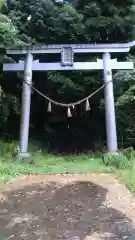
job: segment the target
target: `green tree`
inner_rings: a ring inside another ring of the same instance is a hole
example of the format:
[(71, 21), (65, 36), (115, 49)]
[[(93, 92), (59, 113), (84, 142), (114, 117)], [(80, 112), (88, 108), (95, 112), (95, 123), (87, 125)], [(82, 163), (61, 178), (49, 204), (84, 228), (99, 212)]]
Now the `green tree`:
[[(1, 22), (0, 33), (1, 41), (12, 42), (17, 44), (22, 43), (28, 44), (35, 43), (59, 44), (66, 43), (79, 43), (126, 42), (134, 39), (135, 13), (135, 2), (132, 0), (121, 1), (111, 0), (100, 0), (93, 1), (83, 0), (74, 0), (70, 3), (56, 3), (55, 1), (47, 0), (23, 0), (7, 0), (5, 5), (2, 9), (2, 13), (5, 17)], [(48, 73), (35, 74), (33, 78), (34, 83), (40, 90), (54, 99), (59, 100), (64, 102), (75, 101), (85, 96), (100, 86), (102, 75), (94, 72), (86, 73), (64, 72), (66, 73), (56, 72), (50, 72)], [(117, 107), (118, 129), (120, 125), (124, 133), (124, 138), (127, 138), (130, 134), (133, 127), (133, 121), (131, 122), (133, 118), (132, 103), (134, 103), (134, 85), (133, 81), (135, 73), (131, 72), (118, 71), (114, 76), (115, 84), (115, 91)], [(84, 106), (79, 110), (82, 112), (83, 118), (76, 122), (77, 127), (79, 130), (81, 122), (87, 122), (87, 128), (90, 131), (95, 128), (95, 124), (101, 125), (101, 120), (98, 114), (103, 114), (102, 110), (99, 110), (100, 104), (100, 100), (103, 96), (103, 92), (92, 99), (92, 116), (88, 118), (83, 112)], [(38, 97), (34, 94), (32, 98), (34, 102), (32, 109), (32, 113), (35, 117), (38, 108), (41, 119), (43, 119), (44, 100)], [(92, 134), (82, 128), (81, 132), (84, 138), (88, 135), (88, 139)], [(53, 61), (54, 58), (46, 56), (42, 56), (42, 61)], [(132, 118), (122, 118), (126, 111), (132, 113)], [(85, 61), (89, 57), (84, 54), (81, 58), (78, 56), (78, 61)], [(48, 116), (45, 119), (45, 125), (52, 126)], [(5, 77), (13, 86), (13, 82), (9, 75)], [(12, 95), (14, 91), (9, 85), (8, 90)], [(72, 129), (73, 134), (78, 133), (76, 130), (76, 125)], [(127, 93), (126, 102), (122, 100), (125, 93)], [(97, 128), (93, 134), (100, 134)], [(54, 107), (53, 112), (59, 112), (59, 110)], [(20, 82), (20, 77), (16, 76), (17, 81)], [(100, 129), (104, 129), (104, 121)], [(94, 59), (93, 54), (88, 59)], [(122, 55), (123, 61), (126, 57)], [(33, 117), (32, 121), (36, 124)], [(60, 112), (61, 115), (66, 113)], [(133, 56), (134, 58), (134, 52), (132, 52)]]
[(73, 4), (78, 13), (79, 13), (83, 15), (83, 20), (85, 27), (86, 31), (86, 35), (89, 42), (123, 42), (133, 39), (134, 32), (135, 14), (134, 15), (135, 8), (134, 1), (118, 1), (114, 0), (108, 1), (109, 0), (91, 1), (87, 0), (83, 1), (79, 0), (73, 0)]

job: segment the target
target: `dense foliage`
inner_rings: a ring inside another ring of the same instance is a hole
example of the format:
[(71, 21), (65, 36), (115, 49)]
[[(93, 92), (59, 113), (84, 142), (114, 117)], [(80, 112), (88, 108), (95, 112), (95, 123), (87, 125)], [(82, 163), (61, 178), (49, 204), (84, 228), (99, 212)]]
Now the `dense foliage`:
[[(95, 0), (75, 0), (68, 2), (56, 2), (52, 0), (7, 0), (1, 9), (0, 20), (0, 41), (17, 44), (44, 43), (50, 44), (77, 43), (127, 42), (135, 39), (135, 1), (133, 0)], [(53, 106), (52, 113), (48, 114), (46, 110), (47, 104), (44, 99), (34, 93), (32, 95), (31, 120), (31, 135), (42, 138), (48, 142), (52, 148), (56, 148), (63, 151), (67, 149), (71, 151), (78, 149), (80, 150), (93, 147), (102, 147), (105, 140), (105, 124), (103, 99), (103, 91), (91, 99), (91, 111), (87, 114), (82, 105), (74, 110), (72, 119), (67, 119), (66, 113), (63, 109)], [(35, 73), (33, 77), (33, 81), (37, 88), (52, 98), (64, 102), (73, 102), (87, 95), (99, 87), (102, 83), (102, 73), (98, 72), (89, 72), (84, 73), (80, 72), (50, 72), (46, 73)], [(114, 86), (116, 105), (118, 136), (121, 147), (135, 144), (133, 140), (135, 132), (135, 116), (134, 105), (135, 99), (134, 95), (135, 89), (134, 81), (135, 71), (117, 71), (114, 75)], [(19, 126), (20, 110), (22, 74), (4, 73), (1, 70), (0, 81), (3, 92), (1, 95), (0, 108), (1, 106), (0, 119), (1, 134), (7, 137), (14, 137), (19, 135)], [(134, 51), (128, 56), (122, 54), (114, 57), (125, 59), (134, 59)], [(86, 60), (101, 56), (89, 56), (83, 55), (81, 59), (78, 55), (79, 60)], [(43, 55), (42, 60), (54, 60), (57, 56), (48, 57)], [(7, 56), (4, 56), (5, 60), (14, 61)], [(3, 57), (0, 60), (2, 66)], [(12, 127), (15, 122), (16, 128)]]

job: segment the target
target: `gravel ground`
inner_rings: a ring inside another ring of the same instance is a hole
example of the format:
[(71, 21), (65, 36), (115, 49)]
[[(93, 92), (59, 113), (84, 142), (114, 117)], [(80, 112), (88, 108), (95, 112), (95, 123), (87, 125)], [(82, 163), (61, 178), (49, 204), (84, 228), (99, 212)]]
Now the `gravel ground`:
[[(66, 174), (64, 175), (40, 175), (26, 176), (18, 178), (1, 187), (0, 190), (0, 240), (7, 240), (11, 239), (16, 240), (47, 240), (51, 239), (56, 240), (60, 239), (75, 240), (101, 240), (130, 239), (129, 236), (135, 232), (135, 197), (126, 189), (124, 185), (120, 184), (114, 176), (110, 174), (83, 174), (79, 175)], [(131, 239), (135, 239), (133, 235)]]

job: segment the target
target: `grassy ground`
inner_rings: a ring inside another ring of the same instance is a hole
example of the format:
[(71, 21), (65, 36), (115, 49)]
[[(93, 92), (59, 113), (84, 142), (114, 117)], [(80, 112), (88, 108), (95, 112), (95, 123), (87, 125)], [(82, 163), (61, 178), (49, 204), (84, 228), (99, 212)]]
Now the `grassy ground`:
[(135, 153), (132, 149), (128, 149), (118, 156), (112, 157), (107, 156), (103, 159), (101, 155), (87, 154), (81, 154), (78, 156), (74, 155), (68, 156), (56, 156), (48, 154), (44, 151), (42, 151), (37, 143), (30, 143), (30, 152), (33, 152), (33, 157), (35, 161), (34, 164), (28, 165), (30, 164), (13, 162), (11, 159), (11, 155), (17, 144), (13, 142), (11, 143), (4, 143), (2, 140), (0, 143), (0, 183), (8, 181), (20, 175), (34, 173), (47, 173), (51, 174), (68, 172), (69, 173), (76, 173), (99, 172), (111, 172), (116, 174), (128, 187), (131, 191), (135, 192), (135, 174), (134, 176), (135, 168)]

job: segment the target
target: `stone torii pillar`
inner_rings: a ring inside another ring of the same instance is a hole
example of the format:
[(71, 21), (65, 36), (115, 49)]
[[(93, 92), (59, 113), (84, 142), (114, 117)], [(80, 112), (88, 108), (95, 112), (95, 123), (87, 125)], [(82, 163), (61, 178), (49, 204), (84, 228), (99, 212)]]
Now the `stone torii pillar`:
[(27, 157), (29, 156), (28, 151), (28, 145), (29, 127), (30, 112), (31, 98), (31, 91), (32, 77), (32, 73), (33, 55), (30, 53), (29, 52), (26, 56), (24, 64), (24, 80), (23, 84), (22, 101), (22, 109), (21, 118), (20, 135), (20, 157)]
[(109, 153), (113, 153), (117, 152), (118, 149), (117, 144), (117, 136), (116, 125), (115, 110), (114, 95), (112, 77), (111, 60), (110, 53), (107, 52), (103, 54), (103, 67), (104, 79), (104, 83), (108, 83), (107, 84), (104, 91), (105, 102), (105, 106), (106, 124), (106, 128), (107, 144), (107, 148)]

